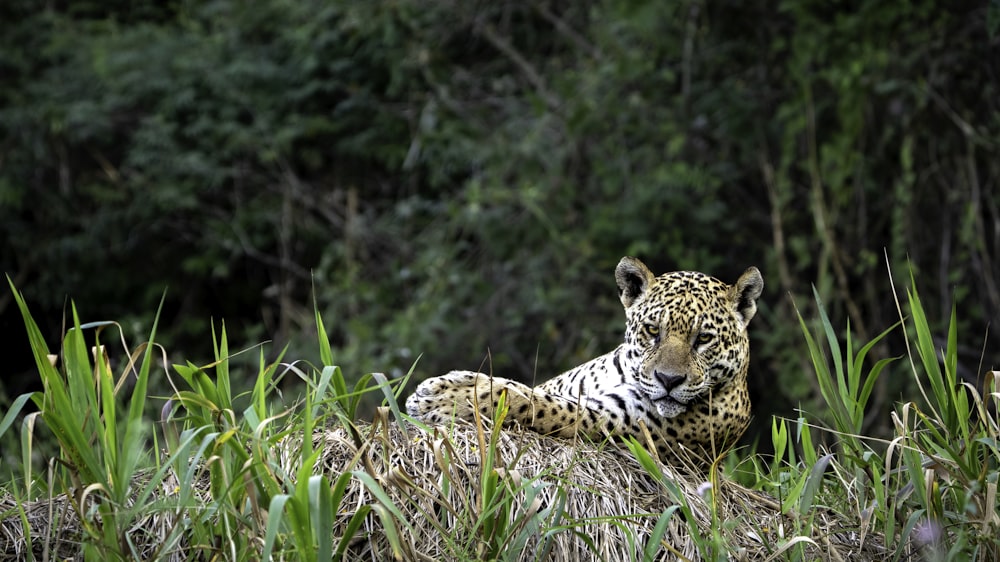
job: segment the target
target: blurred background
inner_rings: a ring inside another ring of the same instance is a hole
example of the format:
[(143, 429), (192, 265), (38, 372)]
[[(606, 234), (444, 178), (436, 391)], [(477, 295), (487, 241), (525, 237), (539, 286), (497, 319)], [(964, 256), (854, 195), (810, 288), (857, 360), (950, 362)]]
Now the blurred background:
[[(173, 362), (212, 360), (211, 325), (224, 319), (233, 350), (265, 342), (269, 358), (288, 345), (286, 360), (318, 360), (313, 305), (323, 314), (338, 363), (351, 378), (373, 370), (400, 376), (418, 359), (417, 379), (456, 369), (481, 369), (528, 382), (545, 379), (613, 348), (620, 341), (624, 319), (612, 273), (623, 254), (643, 259), (656, 272), (695, 268), (732, 283), (748, 265), (760, 266), (767, 286), (751, 330), (754, 353), (750, 379), (759, 421), (813, 407), (818, 394), (795, 310), (816, 319), (814, 285), (836, 326), (866, 342), (899, 320), (890, 279), (900, 291), (910, 286), (910, 272), (941, 336), (953, 306), (957, 308), (963, 377), (973, 382), (1000, 362), (996, 323), (1000, 307), (1000, 4), (994, 0), (942, 2), (899, 0), (808, 1), (570, 1), (278, 0), (240, 1), (4, 0), (0, 5), (0, 268), (22, 291), (53, 348), (58, 345), (71, 298), (84, 321), (117, 320), (132, 346), (144, 341), (164, 293), (159, 339)], [(38, 385), (20, 316), (6, 286), (0, 292), (0, 336), (4, 352), (0, 406)], [(878, 383), (873, 405), (918, 399), (902, 360)], [(876, 348), (872, 360), (906, 352), (898, 332)], [(888, 425), (888, 417), (869, 420), (873, 433)]]

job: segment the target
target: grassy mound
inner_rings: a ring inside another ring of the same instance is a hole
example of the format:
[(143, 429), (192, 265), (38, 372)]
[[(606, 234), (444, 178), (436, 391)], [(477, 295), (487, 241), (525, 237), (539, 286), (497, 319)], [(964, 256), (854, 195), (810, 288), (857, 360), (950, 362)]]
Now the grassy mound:
[[(858, 522), (828, 510), (812, 526), (813, 536), (785, 537), (784, 530), (794, 527), (775, 499), (715, 474), (709, 482), (704, 475), (665, 467), (640, 452), (641, 462), (627, 450), (549, 438), (519, 429), (492, 430), (462, 423), (447, 430), (410, 426), (405, 430), (389, 421), (387, 408), (372, 423), (317, 432), (312, 445), (318, 454), (312, 469), (334, 483), (348, 475), (336, 513), (332, 513), (332, 537), (340, 541), (340, 555), (349, 560), (591, 560), (624, 561), (631, 560), (768, 559), (800, 543), (807, 559), (852, 560), (883, 560), (886, 554), (878, 537), (861, 538), (851, 530)], [(0, 522), (0, 560), (24, 560), (30, 543), (34, 557), (81, 558), (87, 531), (79, 512), (94, 514), (99, 495), (83, 500), (78, 493), (16, 504), (6, 497), (0, 511), (11, 514)], [(217, 510), (221, 498), (213, 497), (211, 478), (197, 478), (189, 502), (178, 502), (178, 482), (186, 475), (170, 472), (146, 501), (150, 509), (135, 518), (122, 540), (137, 557), (182, 560), (207, 554), (195, 536), (171, 536), (193, 512)], [(283, 474), (299, 474), (303, 443), (292, 436), (282, 442), (278, 456)], [(268, 525), (248, 521), (232, 530), (253, 545), (265, 545)], [(132, 487), (138, 492), (150, 485), (148, 476), (139, 476)]]
[[(406, 559), (458, 559), (577, 560), (710, 559), (726, 553), (737, 558), (762, 559), (780, 549), (785, 540), (778, 536), (783, 524), (778, 502), (721, 477), (708, 482), (704, 475), (668, 469), (640, 453), (646, 467), (628, 452), (584, 443), (573, 444), (521, 430), (492, 432), (466, 424), (457, 425), (446, 435), (415, 428), (408, 437), (392, 425), (387, 432), (374, 430), (362, 446), (368, 469), (382, 474), (391, 503), (400, 507), (410, 524), (400, 531)], [(860, 548), (856, 537), (836, 536), (828, 531), (845, 523), (832, 517), (824, 529), (817, 525), (813, 557), (830, 548), (842, 551), (849, 559), (882, 559), (884, 551), (871, 544)], [(342, 431), (327, 435), (322, 458), (334, 471), (348, 469), (357, 457)], [(351, 490), (359, 495), (351, 503), (365, 504), (375, 499), (369, 490), (356, 486)], [(722, 529), (728, 536), (712, 537), (714, 527)], [(364, 546), (377, 551), (376, 540)], [(721, 521), (739, 522), (735, 525), (719, 526)], [(865, 551), (864, 558), (853, 555)]]

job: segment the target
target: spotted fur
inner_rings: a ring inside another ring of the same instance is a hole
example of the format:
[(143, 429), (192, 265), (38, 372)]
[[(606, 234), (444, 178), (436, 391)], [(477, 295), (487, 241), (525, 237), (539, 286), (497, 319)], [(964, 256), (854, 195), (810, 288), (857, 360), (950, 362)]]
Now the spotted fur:
[(508, 419), (540, 433), (568, 437), (580, 434), (595, 438), (635, 436), (641, 443), (648, 443), (642, 424), (663, 462), (677, 462), (681, 457), (701, 462), (714, 458), (741, 437), (751, 418), (746, 376), (749, 358), (748, 324), (754, 315), (764, 282), (758, 269), (750, 266), (732, 286), (700, 272), (680, 271), (655, 277), (641, 261), (625, 256), (616, 268), (616, 279), (626, 315), (625, 341), (612, 351), (533, 388), (517, 382), (470, 371), (456, 371), (423, 381), (405, 403), (410, 414), (429, 423), (443, 423), (455, 417), (474, 420), (474, 408), (489, 417), (502, 391), (507, 393)]

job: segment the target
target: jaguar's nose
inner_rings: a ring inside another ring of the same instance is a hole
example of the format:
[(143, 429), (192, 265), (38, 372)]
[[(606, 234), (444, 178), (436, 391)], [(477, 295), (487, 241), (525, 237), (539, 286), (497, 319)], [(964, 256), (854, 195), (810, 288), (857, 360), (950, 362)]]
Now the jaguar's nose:
[(663, 386), (664, 390), (668, 393), (680, 384), (685, 379), (684, 375), (670, 374), (655, 370), (654, 375), (658, 382)]

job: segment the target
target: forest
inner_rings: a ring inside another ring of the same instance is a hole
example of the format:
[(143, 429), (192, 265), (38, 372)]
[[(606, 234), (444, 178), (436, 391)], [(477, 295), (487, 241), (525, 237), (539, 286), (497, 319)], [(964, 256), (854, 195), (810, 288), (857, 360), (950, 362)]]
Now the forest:
[[(0, 268), (24, 294), (45, 337), (55, 344), (65, 331), (70, 299), (84, 321), (116, 320), (129, 342), (142, 341), (163, 298), (157, 339), (173, 363), (211, 361), (213, 331), (224, 323), (234, 351), (266, 342), (264, 354), (316, 361), (314, 307), (325, 319), (335, 362), (352, 375), (376, 371), (396, 378), (414, 367), (417, 380), (453, 369), (485, 370), (524, 381), (542, 380), (611, 349), (621, 339), (623, 317), (614, 282), (614, 265), (625, 255), (637, 256), (657, 272), (698, 269), (731, 283), (751, 264), (761, 268), (766, 286), (751, 328), (753, 351), (750, 380), (758, 421), (822, 408), (798, 318), (817, 319), (814, 289), (835, 327), (865, 343), (906, 316), (905, 290), (918, 287), (936, 337), (944, 342), (952, 310), (958, 311), (958, 374), (975, 385), (1000, 359), (1000, 74), (1000, 4), (993, 0), (706, 1), (540, 0), (481, 2), (266, 0), (257, 1), (5, 0), (0, 9)], [(0, 383), (0, 407), (40, 385), (18, 308), (6, 287), (0, 293), (0, 327), (7, 355)], [(870, 413), (919, 397), (898, 360), (875, 385)], [(898, 327), (872, 350), (872, 361), (904, 354), (903, 332)], [(866, 432), (887, 432), (888, 416), (867, 417)]]

